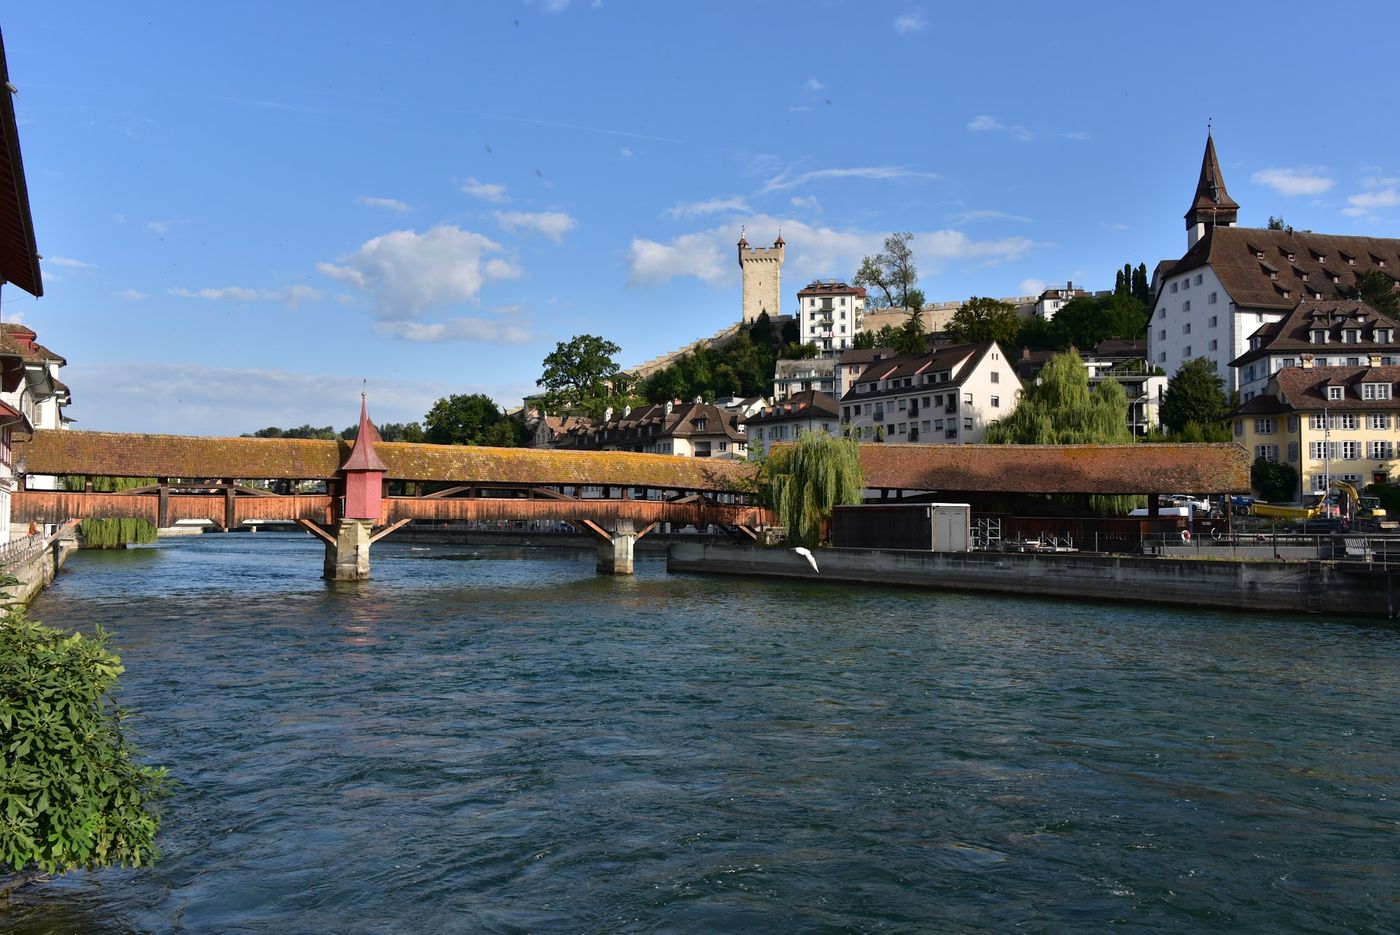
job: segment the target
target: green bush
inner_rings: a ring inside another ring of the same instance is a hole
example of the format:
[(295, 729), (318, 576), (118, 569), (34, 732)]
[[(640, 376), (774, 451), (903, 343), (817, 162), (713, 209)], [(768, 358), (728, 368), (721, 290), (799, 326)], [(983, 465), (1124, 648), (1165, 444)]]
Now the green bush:
[(0, 620), (0, 873), (56, 873), (109, 866), (137, 867), (151, 863), (157, 855), (154, 839), (160, 822), (156, 805), (169, 791), (165, 770), (141, 765), (121, 726), (127, 714), (111, 698), (123, 666), (100, 629), (91, 637), (66, 633), (27, 618), (21, 610), (9, 609)]

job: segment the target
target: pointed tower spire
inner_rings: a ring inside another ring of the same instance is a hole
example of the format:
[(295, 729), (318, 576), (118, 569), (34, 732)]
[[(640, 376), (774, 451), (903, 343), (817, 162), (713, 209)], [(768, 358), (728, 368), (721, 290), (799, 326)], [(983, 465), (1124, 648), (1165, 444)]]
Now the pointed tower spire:
[(387, 467), (374, 450), (374, 445), (381, 440), (378, 432), (368, 416), (365, 396), (362, 392), (362, 407), (357, 435), (348, 456), (340, 469), (344, 482), (343, 517), (347, 519), (379, 520), (381, 511), (383, 488), (383, 480)]
[(1203, 237), (1208, 228), (1219, 226), (1236, 226), (1239, 206), (1228, 194), (1209, 128), (1198, 184), (1192, 204), (1185, 216), (1186, 227), (1188, 231), (1188, 249)]

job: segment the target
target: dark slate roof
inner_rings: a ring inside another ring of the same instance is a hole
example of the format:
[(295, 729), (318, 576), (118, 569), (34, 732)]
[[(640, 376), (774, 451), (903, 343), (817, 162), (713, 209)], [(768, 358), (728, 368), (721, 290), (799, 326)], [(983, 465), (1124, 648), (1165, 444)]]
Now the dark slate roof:
[(794, 394), (784, 401), (764, 409), (747, 420), (747, 425), (819, 418), (837, 419), (839, 415), (837, 402), (831, 395), (815, 390), (809, 390)]
[(1213, 227), (1165, 274), (1172, 277), (1209, 264), (1233, 301), (1241, 308), (1259, 308), (1283, 312), (1293, 309), (1301, 299), (1338, 299), (1340, 290), (1354, 286), (1360, 274), (1378, 268), (1393, 280), (1400, 278), (1400, 239), (1318, 234), (1308, 232), (1232, 227)]
[(0, 35), (0, 280), (12, 283), (35, 297), (43, 295), (42, 279), (34, 229), (21, 156), (16, 119), (3, 47), (3, 37)]
[[(1262, 325), (1250, 336), (1260, 344), (1257, 349), (1248, 351), (1229, 363), (1233, 367), (1240, 367), (1273, 354), (1286, 353), (1311, 353), (1327, 355), (1384, 353), (1389, 354), (1400, 352), (1400, 324), (1359, 300), (1302, 301), (1281, 321)], [(1319, 329), (1327, 330), (1329, 339), (1327, 344), (1313, 344), (1311, 338), (1312, 332)], [(1348, 329), (1359, 330), (1359, 343), (1343, 343), (1343, 332)], [(1392, 332), (1390, 341), (1380, 342), (1375, 340), (1376, 328), (1388, 329)]]
[(1213, 221), (1219, 223), (1235, 223), (1239, 206), (1228, 194), (1218, 160), (1212, 138), (1208, 133), (1198, 184), (1191, 206), (1186, 214), (1187, 226), (1191, 227), (1199, 220), (1209, 224)]
[[(557, 447), (583, 449), (598, 448), (605, 445), (643, 445), (665, 438), (722, 435), (733, 441), (746, 441), (747, 436), (739, 426), (737, 411), (727, 411), (708, 403), (673, 403), (670, 413), (666, 412), (666, 404), (658, 403), (635, 409), (626, 415), (604, 422), (578, 426), (561, 434), (557, 442)], [(705, 420), (705, 427), (702, 431), (695, 427), (699, 420)]]
[[(273, 479), (326, 479), (334, 477), (351, 450), (347, 440), (228, 438), (37, 429), (31, 441), (16, 445), (31, 473), (137, 477)], [(746, 462), (609, 451), (576, 451), (380, 442), (374, 447), (387, 466), (387, 479), (509, 485), (616, 485), (704, 491), (745, 490), (756, 468)]]
[(895, 356), (895, 351), (886, 347), (879, 346), (871, 348), (853, 348), (843, 351), (838, 358), (838, 365), (867, 364), (876, 360)]
[(930, 445), (881, 443), (860, 446), (867, 488), (969, 492), (1107, 494), (1134, 494), (1183, 490), (1201, 493), (1246, 493), (1250, 490), (1249, 455), (1236, 444), (1159, 444), (1026, 446), (1014, 445)]
[[(1330, 411), (1393, 411), (1400, 406), (1400, 366), (1285, 368), (1274, 374), (1264, 392), (1233, 410), (1231, 416), (1261, 415), (1292, 412), (1313, 412), (1325, 408)], [(1390, 383), (1390, 398), (1377, 400), (1361, 399), (1362, 383)], [(1326, 387), (1340, 385), (1344, 387), (1342, 400), (1328, 400)]]

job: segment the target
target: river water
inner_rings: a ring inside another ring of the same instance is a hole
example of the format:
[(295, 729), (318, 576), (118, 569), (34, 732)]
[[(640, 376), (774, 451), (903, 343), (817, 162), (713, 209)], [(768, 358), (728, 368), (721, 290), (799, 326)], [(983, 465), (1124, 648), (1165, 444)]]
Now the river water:
[(257, 534), (176, 539), (122, 553), (79, 553), (31, 612), (68, 629), (109, 628), (128, 666), (120, 692), (148, 761), (167, 765), (181, 785), (164, 810), (163, 859), (152, 869), (79, 874), (26, 889), (0, 912), (0, 929), (15, 932), (734, 932), (1093, 931), (1112, 925), (1148, 931), (1400, 931), (1399, 630), (1322, 617), (1271, 617), (666, 574), (662, 560), (641, 558), (635, 578), (596, 577), (592, 556), (375, 545), (372, 583), (333, 586), (319, 580), (322, 550), (309, 536)]

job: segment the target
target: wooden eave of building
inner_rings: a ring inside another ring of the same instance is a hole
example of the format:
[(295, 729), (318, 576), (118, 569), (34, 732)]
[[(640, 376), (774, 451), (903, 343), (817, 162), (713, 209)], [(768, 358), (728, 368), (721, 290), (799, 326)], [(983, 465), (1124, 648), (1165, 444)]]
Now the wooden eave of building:
[(1173, 491), (1204, 493), (1246, 493), (1250, 490), (1249, 454), (1237, 444), (1159, 444), (1023, 446), (1015, 445), (929, 445), (881, 443), (860, 446), (866, 488), (897, 490), (1120, 495)]
[(43, 295), (42, 276), (26, 181), (23, 169), (16, 118), (3, 46), (3, 36), (0, 36), (0, 281), (12, 283), (35, 297)]

